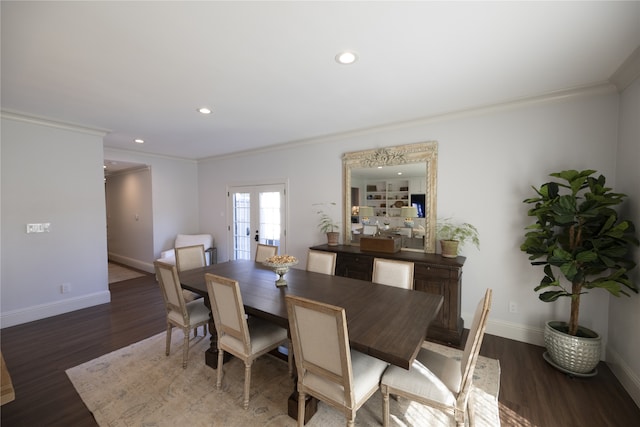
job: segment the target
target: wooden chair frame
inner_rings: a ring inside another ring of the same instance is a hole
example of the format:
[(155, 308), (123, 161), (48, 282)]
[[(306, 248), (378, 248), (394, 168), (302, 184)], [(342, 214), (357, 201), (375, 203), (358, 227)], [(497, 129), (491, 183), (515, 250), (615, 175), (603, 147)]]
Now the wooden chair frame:
[[(406, 381), (411, 381), (411, 375), (415, 375), (411, 370), (403, 372), (392, 366), (383, 377), (381, 383), (381, 389), (383, 396), (383, 423), (385, 427), (389, 425), (389, 395), (391, 394), (405, 397), (409, 399), (453, 414), (453, 418), (457, 427), (464, 427), (466, 414), (469, 415), (470, 426), (474, 426), (473, 413), (468, 407), (468, 400), (474, 372), (483, 338), (492, 298), (492, 290), (488, 288), (484, 296), (477, 305), (474, 317), (459, 366), (460, 370), (460, 382), (459, 391), (448, 390), (455, 399), (455, 403), (451, 405), (413, 393), (401, 388), (388, 385), (385, 379), (386, 375), (401, 375)], [(439, 383), (443, 387), (447, 388), (444, 383)], [(429, 351), (423, 349), (419, 352)]]
[[(372, 276), (372, 282), (407, 289), (414, 289), (414, 263), (412, 262), (382, 258), (374, 258)], [(387, 266), (393, 270), (400, 268), (406, 269), (407, 282), (401, 283), (395, 280), (395, 278), (391, 276), (384, 271), (385, 266)]]
[(278, 254), (278, 246), (262, 244), (258, 242), (255, 257), (255, 262), (262, 262), (268, 258), (274, 256)]
[[(167, 317), (166, 355), (170, 355), (170, 350), (172, 331), (173, 326), (179, 327), (184, 332), (183, 355), (183, 368), (187, 367), (190, 331), (194, 329), (194, 336), (197, 336), (197, 329), (202, 325), (204, 337), (207, 335), (207, 327), (209, 320), (208, 309), (204, 306), (204, 302), (201, 300), (190, 302), (191, 306), (186, 303), (184, 297), (180, 283), (176, 266), (155, 260), (154, 265), (156, 273), (165, 303)], [(190, 312), (195, 314), (192, 318)]]
[(306, 271), (312, 271), (324, 274), (335, 275), (335, 269), (337, 257), (337, 253), (331, 252), (320, 251), (309, 249), (307, 256)]

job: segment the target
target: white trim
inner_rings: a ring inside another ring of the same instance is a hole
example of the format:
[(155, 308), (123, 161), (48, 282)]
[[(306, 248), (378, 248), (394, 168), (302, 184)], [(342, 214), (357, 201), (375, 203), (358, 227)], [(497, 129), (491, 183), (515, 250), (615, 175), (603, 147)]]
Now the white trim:
[(39, 125), (75, 132), (87, 134), (96, 136), (103, 137), (110, 132), (110, 130), (91, 128), (80, 125), (56, 121), (47, 118), (28, 115), (17, 112), (14, 112), (6, 110), (2, 110), (0, 113), (0, 117), (7, 119), (26, 123)]
[(384, 124), (372, 127), (359, 129), (338, 133), (330, 134), (277, 144), (224, 154), (211, 156), (197, 159), (200, 162), (234, 158), (281, 150), (313, 144), (327, 143), (358, 136), (363, 136), (410, 127), (418, 126), (441, 121), (469, 117), (533, 105), (543, 104), (599, 94), (610, 93), (616, 93), (616, 86), (608, 81), (604, 81), (569, 89), (556, 91), (540, 95), (507, 100), (492, 104), (480, 105), (468, 108), (405, 121)]
[(622, 385), (632, 398), (636, 404), (636, 405), (640, 407), (640, 379), (626, 363), (620, 355), (611, 348), (606, 348), (607, 365), (611, 370)]
[(110, 252), (108, 254), (108, 259), (115, 262), (125, 265), (150, 273), (155, 273), (154, 265), (151, 263), (145, 262), (137, 259), (131, 258)]
[(110, 291), (107, 290), (64, 300), (42, 304), (25, 308), (2, 313), (0, 317), (1, 328), (9, 327), (66, 313), (102, 304), (110, 303), (111, 299)]
[[(489, 319), (487, 322), (486, 333), (509, 339), (544, 347), (544, 330), (539, 328), (534, 328), (511, 322), (508, 322), (500, 320), (493, 320)], [(466, 318), (470, 319), (473, 317), (469, 316)], [(465, 322), (465, 324), (471, 324), (469, 323)]]

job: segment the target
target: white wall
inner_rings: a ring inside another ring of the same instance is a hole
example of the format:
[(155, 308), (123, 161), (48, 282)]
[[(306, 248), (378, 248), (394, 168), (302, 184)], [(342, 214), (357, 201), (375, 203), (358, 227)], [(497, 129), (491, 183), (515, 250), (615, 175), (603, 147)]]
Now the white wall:
[[(102, 134), (84, 129), (66, 127), (4, 114), (1, 123), (2, 179), (1, 234), (1, 314), (2, 328), (110, 301), (108, 286), (104, 187), (102, 164)], [(50, 233), (26, 234), (26, 223), (51, 223)], [(60, 288), (62, 284), (69, 284), (70, 292), (62, 294)]]
[[(637, 80), (622, 93), (620, 101), (620, 113), (619, 140), (616, 171), (616, 191), (624, 193), (629, 196), (626, 200), (621, 211), (625, 218), (631, 219), (634, 223), (638, 234), (640, 234), (640, 97), (640, 79)], [(611, 368), (640, 407), (640, 347), (640, 334), (637, 329), (640, 324), (640, 295), (631, 293), (631, 298), (623, 297), (610, 299), (609, 315), (609, 345), (607, 351), (607, 360)], [(635, 248), (634, 259), (638, 267), (631, 271), (630, 278), (640, 288), (640, 248)]]
[[(491, 109), (347, 135), (340, 137), (321, 139), (289, 148), (201, 161), (199, 167), (201, 227), (216, 234), (219, 260), (228, 260), (226, 204), (226, 188), (229, 183), (251, 183), (277, 178), (290, 179), (289, 205), (288, 252), (304, 260), (308, 246), (327, 242), (319, 231), (313, 203), (332, 200), (342, 203), (342, 154), (351, 151), (433, 140), (439, 141), (438, 176), (438, 216), (453, 216), (477, 226), (481, 236), (481, 249), (465, 248), (466, 261), (463, 278), (462, 311), (467, 325), (475, 306), (487, 286), (495, 289), (488, 333), (542, 345), (543, 322), (550, 319), (568, 320), (568, 301), (550, 304), (539, 301), (533, 289), (542, 279), (542, 270), (530, 265), (526, 255), (518, 249), (524, 237), (524, 227), (533, 222), (526, 216), (527, 206), (521, 202), (532, 195), (531, 186), (547, 181), (549, 173), (565, 169), (596, 169), (615, 183), (618, 94), (609, 86), (543, 101)], [(587, 296), (582, 301), (581, 324), (601, 333), (606, 345), (607, 339), (608, 308), (602, 301), (607, 295)], [(518, 305), (519, 313), (510, 313), (508, 308), (510, 300)]]
[(105, 185), (106, 197), (107, 227), (107, 243), (109, 260), (119, 262), (137, 268), (143, 269), (154, 260), (153, 239), (153, 219), (151, 173), (149, 167), (122, 173), (113, 174), (107, 177)]
[(161, 251), (172, 247), (177, 234), (186, 234), (209, 233), (210, 231), (199, 226), (198, 201), (198, 181), (197, 162), (190, 160), (178, 159), (149, 155), (121, 150), (104, 149), (104, 157), (111, 160), (138, 163), (148, 165), (151, 171), (151, 192), (153, 216), (153, 252), (149, 260), (148, 254), (139, 254), (141, 259), (128, 261), (135, 262), (136, 267), (149, 272), (153, 272), (153, 261), (159, 257)]

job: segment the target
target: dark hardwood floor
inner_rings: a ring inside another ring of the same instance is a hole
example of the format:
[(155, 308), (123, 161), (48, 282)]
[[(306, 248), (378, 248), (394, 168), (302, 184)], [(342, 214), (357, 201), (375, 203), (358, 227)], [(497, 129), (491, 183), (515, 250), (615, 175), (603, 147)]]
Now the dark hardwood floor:
[[(65, 373), (67, 369), (161, 332), (165, 331), (165, 316), (160, 291), (152, 274), (144, 277), (110, 285), (112, 303), (110, 303), (1, 330), (1, 348), (15, 388), (16, 400), (0, 407), (2, 427), (21, 426), (96, 426), (94, 419), (81, 400)], [(590, 378), (571, 378), (549, 366), (542, 358), (543, 348), (486, 334), (480, 354), (501, 360), (500, 414), (502, 426), (577, 427), (628, 427), (640, 425), (640, 410), (604, 363), (600, 363), (597, 376)]]

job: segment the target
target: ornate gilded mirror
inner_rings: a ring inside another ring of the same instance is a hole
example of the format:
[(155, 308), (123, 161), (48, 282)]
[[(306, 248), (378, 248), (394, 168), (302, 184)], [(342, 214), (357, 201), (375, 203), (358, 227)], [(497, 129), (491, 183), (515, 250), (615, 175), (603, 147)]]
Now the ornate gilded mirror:
[(343, 157), (344, 209), (344, 243), (348, 245), (359, 245), (360, 237), (372, 235), (400, 236), (402, 241), (402, 250), (435, 253), (437, 151), (437, 141), (426, 142), (345, 153)]

